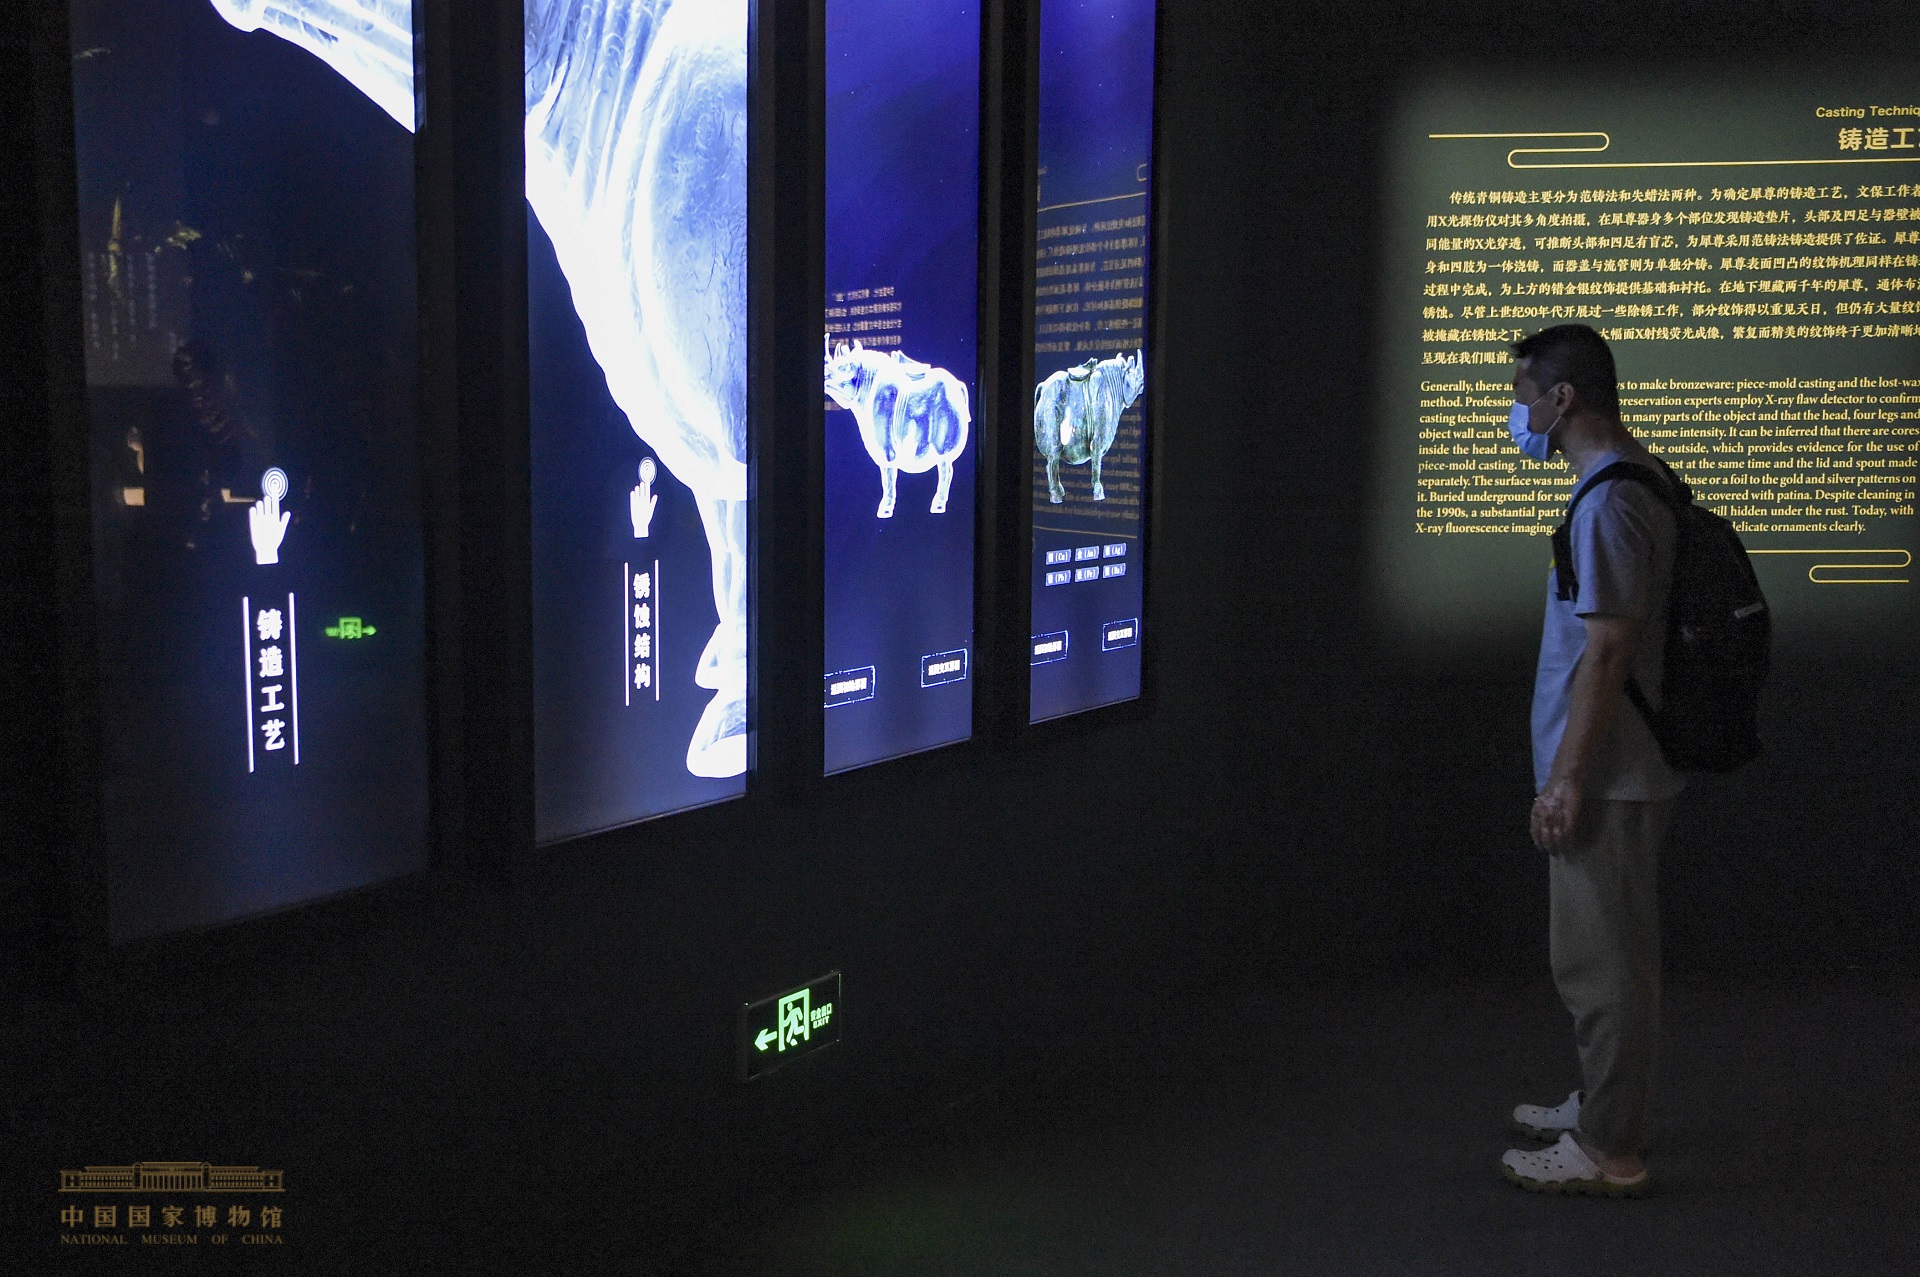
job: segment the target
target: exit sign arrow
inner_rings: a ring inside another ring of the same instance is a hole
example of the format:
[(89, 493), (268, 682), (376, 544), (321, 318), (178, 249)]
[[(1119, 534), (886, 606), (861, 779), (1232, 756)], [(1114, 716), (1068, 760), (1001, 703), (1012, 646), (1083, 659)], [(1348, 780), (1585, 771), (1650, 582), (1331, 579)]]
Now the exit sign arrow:
[(754, 1040), (755, 1047), (760, 1051), (764, 1051), (778, 1039), (778, 1035), (772, 1029), (762, 1029)]

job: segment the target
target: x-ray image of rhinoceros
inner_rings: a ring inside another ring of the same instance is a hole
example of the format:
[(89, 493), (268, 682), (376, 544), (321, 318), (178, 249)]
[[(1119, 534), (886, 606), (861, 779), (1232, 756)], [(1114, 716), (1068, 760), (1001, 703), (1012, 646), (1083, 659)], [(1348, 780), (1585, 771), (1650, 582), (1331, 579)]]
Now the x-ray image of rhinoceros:
[(1120, 416), (1142, 393), (1144, 386), (1143, 351), (1128, 357), (1124, 352), (1104, 361), (1087, 360), (1084, 364), (1051, 374), (1036, 387), (1034, 425), (1036, 447), (1046, 459), (1050, 503), (1061, 504), (1066, 496), (1058, 473), (1061, 461), (1076, 465), (1091, 463), (1092, 499), (1105, 500), (1100, 467), (1114, 440)]
[(837, 404), (853, 413), (869, 456), (880, 470), (882, 495), (875, 517), (890, 518), (895, 510), (897, 472), (920, 473), (938, 467), (938, 482), (929, 510), (936, 515), (946, 511), (956, 458), (965, 450), (970, 426), (969, 398), (965, 384), (946, 369), (910, 359), (897, 349), (888, 356), (861, 346), (859, 340), (834, 348), (829, 337), (825, 355), (825, 392)]
[[(692, 681), (714, 692), (690, 740), (685, 763), (693, 775), (725, 778), (745, 771), (746, 603), (745, 291), (746, 0), (525, 0), (527, 200), (555, 247), (591, 350), (630, 425), (695, 496), (709, 545), (717, 625), (698, 662)], [(411, 0), (211, 0), (228, 21), (244, 30), (265, 29), (313, 52), (412, 129)]]

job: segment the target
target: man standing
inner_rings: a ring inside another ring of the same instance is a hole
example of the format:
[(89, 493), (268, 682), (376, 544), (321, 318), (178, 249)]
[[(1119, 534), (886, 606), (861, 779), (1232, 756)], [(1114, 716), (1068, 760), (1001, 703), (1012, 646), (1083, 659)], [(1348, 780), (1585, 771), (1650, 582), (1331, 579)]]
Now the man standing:
[[(1558, 1143), (1539, 1151), (1509, 1150), (1502, 1159), (1505, 1177), (1536, 1191), (1639, 1195), (1649, 1182), (1644, 1162), (1659, 1021), (1660, 963), (1656, 880), (1658, 851), (1684, 778), (1666, 763), (1647, 723), (1625, 694), (1629, 678), (1657, 708), (1677, 529), (1673, 508), (1655, 489), (1637, 481), (1612, 479), (1579, 497), (1568, 522), (1564, 559), (1550, 575), (1531, 714), (1537, 796), (1531, 812), (1531, 838), (1548, 857), (1550, 880), (1550, 951), (1555, 983), (1575, 1025), (1583, 1086), (1557, 1107), (1522, 1105), (1513, 1112), (1517, 1129)], [(1514, 344), (1516, 400), (1509, 426), (1521, 448), (1542, 461), (1555, 450), (1566, 457), (1579, 489), (1616, 462), (1637, 463), (1665, 478), (1660, 466), (1620, 421), (1614, 358), (1603, 338), (1584, 324), (1547, 328)]]

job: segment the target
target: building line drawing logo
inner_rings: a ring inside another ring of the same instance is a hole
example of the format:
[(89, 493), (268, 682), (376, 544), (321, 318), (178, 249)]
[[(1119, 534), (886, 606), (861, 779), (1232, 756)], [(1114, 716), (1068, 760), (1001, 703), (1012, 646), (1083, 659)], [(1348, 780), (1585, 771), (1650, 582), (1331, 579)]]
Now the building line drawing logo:
[(141, 1192), (164, 1191), (210, 1192), (285, 1192), (284, 1171), (256, 1166), (216, 1165), (203, 1161), (144, 1161), (122, 1166), (86, 1166), (80, 1169), (61, 1169), (59, 1192)]

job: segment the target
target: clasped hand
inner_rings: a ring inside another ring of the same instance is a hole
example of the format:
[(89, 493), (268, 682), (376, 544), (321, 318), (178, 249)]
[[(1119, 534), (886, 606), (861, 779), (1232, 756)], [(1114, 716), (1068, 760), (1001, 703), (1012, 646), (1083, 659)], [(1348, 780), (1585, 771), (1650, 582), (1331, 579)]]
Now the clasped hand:
[(1563, 851), (1573, 844), (1583, 811), (1583, 805), (1579, 787), (1571, 778), (1551, 779), (1534, 801), (1530, 818), (1530, 831), (1533, 842), (1541, 851), (1551, 854)]

